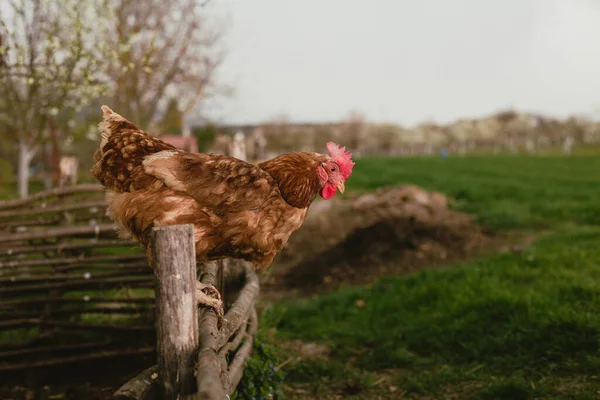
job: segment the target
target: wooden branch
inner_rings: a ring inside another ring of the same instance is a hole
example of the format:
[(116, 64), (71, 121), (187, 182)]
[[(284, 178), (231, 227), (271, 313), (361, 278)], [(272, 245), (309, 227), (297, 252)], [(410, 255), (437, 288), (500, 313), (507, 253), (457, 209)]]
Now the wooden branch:
[[(122, 263), (108, 264), (90, 264), (84, 263), (65, 266), (61, 266), (55, 267), (55, 272), (67, 272), (79, 269), (98, 270), (118, 270), (137, 269), (141, 268), (146, 270), (146, 272), (151, 273), (150, 267), (147, 261), (145, 260), (141, 262)], [(147, 257), (145, 255), (141, 258), (145, 259)]]
[(139, 254), (104, 255), (85, 257), (82, 256), (78, 257), (52, 258), (48, 259), (24, 260), (14, 261), (0, 261), (0, 268), (29, 267), (62, 264), (69, 264), (87, 262), (106, 262), (134, 260), (146, 260), (146, 255), (142, 253)]
[[(60, 274), (54, 275), (45, 275), (23, 276), (12, 276), (4, 278), (0, 278), (0, 285), (7, 285), (16, 286), (25, 283), (57, 282), (64, 282), (81, 280), (82, 278), (81, 274), (74, 275)], [(85, 277), (83, 279), (117, 277), (127, 277), (133, 275), (138, 275), (149, 274), (150, 271), (147, 265), (138, 265), (131, 268), (123, 268), (120, 270), (109, 272), (87, 272)]]
[(202, 283), (214, 285), (216, 281), (217, 272), (218, 266), (216, 262), (212, 261), (212, 262), (205, 263), (203, 266), (202, 273), (199, 279), (200, 279)]
[(122, 331), (129, 332), (142, 332), (146, 331), (150, 332), (154, 330), (154, 327), (143, 325), (131, 325), (123, 324), (119, 325), (107, 324), (93, 323), (73, 322), (65, 321), (45, 320), (37, 318), (31, 318), (29, 319), (24, 319), (4, 321), (0, 321), (0, 329), (12, 329), (20, 327), (33, 326), (41, 326), (56, 327), (73, 329), (92, 330)]
[(20, 209), (16, 210), (0, 211), (0, 218), (19, 218), (28, 216), (52, 213), (58, 213), (95, 208), (106, 208), (107, 205), (104, 199), (96, 200), (85, 201), (69, 204), (58, 205), (43, 207), (36, 207), (32, 209)]
[[(209, 400), (222, 400), (225, 396), (225, 392), (219, 377), (221, 370), (219, 362), (217, 358), (217, 316), (213, 309), (206, 308), (201, 308), (200, 313), (199, 334), (200, 344), (198, 356), (198, 367), (196, 375), (199, 398)], [(202, 283), (214, 285), (216, 277), (217, 267), (217, 263), (211, 262), (206, 264), (202, 276)]]
[(83, 343), (63, 345), (57, 345), (38, 347), (15, 350), (0, 352), (0, 359), (5, 358), (9, 358), (19, 356), (23, 356), (40, 353), (49, 352), (56, 352), (76, 350), (87, 350), (100, 347), (106, 347), (112, 343), (109, 341), (104, 341), (100, 342), (88, 343)]
[(243, 371), (245, 363), (250, 356), (252, 352), (254, 341), (254, 336), (258, 328), (258, 317), (255, 309), (253, 307), (249, 321), (249, 328), (247, 333), (248, 335), (246, 340), (242, 346), (236, 353), (234, 358), (232, 361), (228, 370), (228, 394), (232, 395), (243, 375)]
[(52, 189), (47, 191), (40, 192), (23, 199), (0, 201), (0, 209), (9, 209), (18, 207), (28, 205), (38, 200), (50, 197), (55, 197), (61, 195), (65, 195), (77, 193), (92, 192), (103, 192), (104, 188), (98, 184), (82, 184), (80, 185), (72, 186)]
[(235, 389), (239, 383), (243, 375), (243, 370), (245, 363), (250, 356), (252, 352), (253, 346), (253, 336), (249, 336), (242, 346), (237, 352), (235, 357), (231, 363), (228, 373), (229, 379), (229, 394), (232, 394)]
[(70, 363), (96, 360), (104, 358), (109, 358), (123, 356), (155, 353), (155, 349), (152, 347), (143, 347), (141, 348), (135, 348), (99, 351), (95, 353), (90, 353), (83, 355), (49, 359), (41, 361), (17, 363), (4, 363), (0, 364), (0, 372), (5, 371), (12, 371), (53, 366)]
[(224, 399), (225, 392), (220, 379), (221, 368), (217, 357), (216, 348), (216, 343), (214, 331), (216, 330), (217, 318), (212, 310), (202, 309), (200, 323), (200, 349), (198, 359), (197, 381), (198, 391), (198, 396), (203, 399), (211, 400)]
[(68, 289), (70, 290), (92, 288), (97, 289), (99, 286), (108, 287), (132, 286), (133, 285), (152, 288), (154, 287), (154, 280), (152, 276), (132, 276), (134, 277), (105, 278), (95, 279), (95, 278), (64, 282), (27, 285), (15, 287), (0, 287), (0, 296), (42, 292), (46, 292), (52, 289)]
[(258, 317), (256, 309), (253, 306), (251, 313), (248, 332), (251, 335), (255, 335), (258, 330)]
[[(126, 314), (130, 315), (139, 314), (143, 314), (151, 311), (154, 312), (154, 307), (120, 307), (116, 308), (108, 307), (89, 307), (83, 308), (79, 307), (78, 308), (56, 309), (52, 311), (52, 316), (78, 315), (85, 314)], [(40, 309), (36, 310), (29, 310), (25, 311), (21, 310), (5, 311), (0, 311), (0, 319), (5, 320), (11, 318), (16, 319), (39, 318), (44, 311)]]
[(135, 304), (150, 304), (154, 305), (155, 299), (154, 297), (126, 298), (105, 298), (91, 297), (87, 298), (75, 297), (62, 297), (60, 298), (44, 298), (12, 300), (0, 302), (0, 309), (5, 308), (10, 308), (31, 305), (43, 305), (50, 302), (53, 303), (77, 303), (91, 304), (94, 303), (112, 303)]
[(246, 278), (246, 282), (238, 297), (232, 306), (225, 315), (223, 327), (221, 331), (218, 335), (217, 348), (223, 347), (229, 340), (232, 334), (238, 330), (242, 323), (249, 314), (251, 309), (259, 294), (259, 280), (250, 263), (244, 263), (244, 267)]
[(116, 232), (112, 223), (106, 223), (90, 226), (70, 226), (55, 228), (51, 228), (21, 233), (5, 234), (0, 235), (0, 243), (7, 242), (26, 241), (40, 239), (51, 239), (68, 236), (70, 237), (90, 235), (98, 236), (103, 233), (111, 232), (116, 237)]
[(220, 295), (224, 306), (225, 302), (225, 281), (226, 269), (228, 269), (229, 259), (221, 259), (216, 261), (217, 265), (217, 270), (215, 280), (216, 284), (215, 286)]
[[(138, 262), (107, 264), (90, 264), (84, 263), (53, 267), (41, 265), (39, 266), (11, 268), (12, 269), (0, 269), (0, 276), (8, 277), (11, 281), (15, 281), (23, 277), (32, 277), (36, 278), (43, 275), (54, 276), (58, 273), (66, 274), (78, 270), (83, 270), (99, 272), (99, 270), (108, 271), (118, 271), (125, 272), (128, 270), (145, 270), (149, 275), (152, 271), (147, 261), (136, 261)], [(63, 275), (66, 276), (75, 276), (72, 274), (70, 275)]]
[(20, 254), (24, 254), (48, 252), (55, 252), (59, 254), (63, 251), (110, 247), (115, 247), (138, 246), (137, 243), (131, 241), (117, 240), (111, 240), (93, 239), (84, 243), (70, 243), (46, 245), (18, 246), (0, 249), (0, 256), (11, 256)]
[(19, 227), (35, 226), (46, 225), (55, 225), (60, 221), (60, 217), (56, 216), (57, 217), (39, 217), (35, 219), (22, 221), (8, 221), (0, 222), (0, 229), (4, 230)]
[(238, 348), (244, 337), (245, 337), (248, 325), (247, 326), (248, 321), (246, 319), (242, 324), (238, 330), (233, 337), (233, 339), (228, 342), (218, 351), (218, 355), (219, 359), (226, 359), (227, 354), (231, 351), (233, 351)]
[(9, 351), (17, 349), (25, 348), (29, 346), (32, 346), (39, 342), (42, 342), (47, 339), (55, 336), (59, 333), (59, 329), (57, 327), (56, 329), (44, 331), (39, 333), (35, 336), (29, 339), (18, 341), (20, 342), (14, 342), (6, 344), (6, 343), (0, 345), (0, 350), (4, 350)]
[(158, 377), (157, 370), (157, 366), (152, 366), (141, 373), (123, 385), (113, 394), (112, 399), (115, 400), (144, 400), (156, 398), (158, 392), (157, 377)]
[(68, 215), (69, 219), (69, 224), (74, 225), (88, 225), (94, 221), (99, 222), (105, 220), (109, 221), (112, 219), (103, 212), (99, 211), (93, 214), (90, 209), (89, 212), (84, 212), (74, 213), (70, 212), (52, 216), (49, 217), (45, 216), (44, 217), (38, 216), (31, 219), (21, 220), (8, 220), (0, 221), (0, 230), (9, 230), (13, 232), (18, 228), (27, 227), (33, 227), (42, 228), (46, 226), (55, 226), (66, 220), (65, 215)]
[(194, 365), (197, 356), (198, 336), (198, 319), (197, 314), (198, 304), (196, 296), (196, 263), (193, 224), (152, 228), (152, 247), (153, 269), (157, 280), (156, 291), (156, 311), (158, 370), (161, 398), (168, 400), (175, 400), (195, 392)]

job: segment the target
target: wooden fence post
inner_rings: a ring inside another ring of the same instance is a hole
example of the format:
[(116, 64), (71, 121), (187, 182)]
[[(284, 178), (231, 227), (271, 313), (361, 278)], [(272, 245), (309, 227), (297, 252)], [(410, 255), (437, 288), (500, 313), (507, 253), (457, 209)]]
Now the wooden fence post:
[(194, 393), (196, 389), (194, 366), (197, 359), (199, 338), (196, 290), (196, 262), (193, 232), (193, 226), (188, 224), (153, 228), (152, 239), (153, 271), (157, 280), (156, 295), (157, 359), (159, 385), (162, 399), (175, 400)]

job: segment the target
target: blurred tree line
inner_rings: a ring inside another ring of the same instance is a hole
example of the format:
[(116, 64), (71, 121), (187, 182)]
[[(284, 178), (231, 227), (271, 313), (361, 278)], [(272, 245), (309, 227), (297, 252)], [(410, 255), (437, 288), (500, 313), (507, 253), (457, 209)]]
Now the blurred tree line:
[[(266, 139), (266, 151), (270, 156), (289, 151), (324, 151), (326, 142), (332, 140), (346, 146), (357, 156), (374, 155), (382, 156), (449, 154), (519, 152), (534, 154), (541, 152), (551, 152), (569, 155), (574, 149), (596, 151), (600, 144), (600, 122), (584, 116), (572, 116), (565, 119), (559, 119), (531, 113), (522, 113), (512, 110), (504, 110), (490, 115), (475, 119), (463, 119), (444, 124), (439, 124), (429, 121), (410, 127), (405, 127), (398, 124), (370, 122), (361, 112), (353, 111), (337, 122), (325, 123), (294, 123), (285, 115), (279, 115), (259, 125), (240, 127), (230, 127), (229, 132), (244, 129), (250, 137), (259, 130)], [(225, 131), (226, 127), (220, 129), (219, 133)]]
[(194, 0), (3, 0), (0, 6), (0, 125), (0, 185), (11, 179), (15, 170), (20, 197), (28, 195), (29, 175), (35, 165), (56, 184), (58, 180), (58, 164), (61, 154), (78, 154), (84, 168), (89, 169), (97, 139), (96, 126), (100, 118), (99, 106), (104, 103), (130, 119), (143, 129), (176, 133), (183, 131), (182, 121), (202, 99), (219, 93), (221, 87), (215, 83), (215, 72), (223, 60), (222, 42), (223, 26), (210, 16), (210, 2)]

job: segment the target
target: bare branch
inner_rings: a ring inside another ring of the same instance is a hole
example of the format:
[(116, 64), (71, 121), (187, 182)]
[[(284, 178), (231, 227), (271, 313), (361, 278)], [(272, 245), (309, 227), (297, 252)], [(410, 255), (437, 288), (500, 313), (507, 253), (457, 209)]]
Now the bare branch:
[(100, 193), (104, 192), (104, 188), (98, 184), (83, 184), (74, 186), (53, 189), (46, 191), (39, 192), (24, 199), (20, 199), (0, 201), (0, 209), (6, 209), (15, 208), (28, 205), (36, 201), (43, 199), (70, 194), (78, 193), (95, 192)]
[(77, 362), (95, 360), (99, 359), (140, 354), (150, 354), (155, 352), (154, 347), (143, 347), (141, 348), (120, 349), (112, 350), (104, 350), (94, 353), (86, 353), (82, 355), (76, 356), (53, 358), (40, 361), (16, 363), (0, 364), (0, 371), (13, 371), (27, 369), (38, 368)]
[(164, 107), (169, 99), (176, 96), (184, 106), (184, 111), (189, 111), (197, 101), (205, 95), (207, 87), (215, 84), (214, 72), (221, 63), (224, 53), (218, 51), (222, 32), (207, 22), (207, 8), (210, 2), (206, 1), (200, 5), (196, 0), (149, 0), (143, 4), (126, 0), (120, 0), (116, 9), (116, 21), (114, 36), (110, 44), (117, 61), (109, 71), (115, 93), (113, 101), (114, 107), (127, 115), (143, 128), (147, 128), (149, 124)]
[(45, 229), (28, 232), (12, 234), (0, 234), (0, 242), (13, 242), (26, 241), (38, 239), (49, 239), (58, 237), (85, 236), (93, 236), (98, 237), (103, 234), (110, 233), (115, 237), (116, 234), (113, 223), (88, 226), (69, 226)]

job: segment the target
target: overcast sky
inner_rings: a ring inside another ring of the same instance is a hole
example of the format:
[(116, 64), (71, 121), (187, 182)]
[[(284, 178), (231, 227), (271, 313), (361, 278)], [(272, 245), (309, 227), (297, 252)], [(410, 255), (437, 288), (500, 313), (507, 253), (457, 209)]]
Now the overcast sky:
[(328, 121), (340, 119), (351, 110), (360, 110), (373, 120), (394, 122), (409, 125), (428, 120), (444, 122), (464, 117), (478, 117), (507, 107), (559, 116), (574, 114), (598, 115), (600, 107), (600, 0), (309, 0), (217, 0), (217, 11), (226, 17), (229, 28), (227, 36), (228, 58), (220, 74), (222, 79), (236, 87), (234, 96), (211, 107), (211, 115), (221, 121), (239, 123), (258, 122), (285, 112), (293, 121)]

